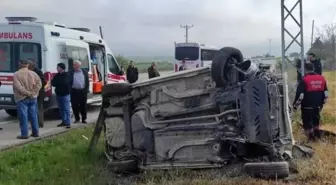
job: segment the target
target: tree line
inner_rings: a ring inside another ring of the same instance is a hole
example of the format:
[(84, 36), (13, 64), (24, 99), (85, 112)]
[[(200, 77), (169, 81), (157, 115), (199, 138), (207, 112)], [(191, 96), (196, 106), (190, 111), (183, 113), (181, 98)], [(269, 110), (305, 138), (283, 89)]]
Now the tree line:
[(311, 47), (308, 51), (308, 53), (312, 52), (313, 53), (322, 60), (323, 60), (323, 68), (329, 70), (335, 70), (336, 66), (336, 50), (335, 45), (336, 27), (336, 23), (324, 25), (320, 28), (316, 29), (317, 35)]

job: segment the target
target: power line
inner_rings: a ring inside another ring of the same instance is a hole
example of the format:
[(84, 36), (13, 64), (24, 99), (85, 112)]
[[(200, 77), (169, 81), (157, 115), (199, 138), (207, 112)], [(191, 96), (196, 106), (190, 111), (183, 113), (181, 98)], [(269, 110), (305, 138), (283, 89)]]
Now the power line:
[(271, 54), (271, 49), (272, 43), (272, 39), (268, 39), (269, 45), (269, 51), (268, 52), (270, 56)]
[(180, 25), (181, 28), (185, 29), (185, 39), (186, 39), (185, 41), (187, 44), (188, 40), (188, 33), (189, 29), (190, 29), (194, 26), (192, 25)]
[(315, 23), (313, 19), (312, 23), (312, 27), (311, 38), (311, 49), (313, 47), (314, 39), (314, 31), (315, 27), (314, 23)]
[(332, 16), (332, 20), (330, 21), (334, 21), (334, 20), (336, 13), (336, 8), (335, 6)]

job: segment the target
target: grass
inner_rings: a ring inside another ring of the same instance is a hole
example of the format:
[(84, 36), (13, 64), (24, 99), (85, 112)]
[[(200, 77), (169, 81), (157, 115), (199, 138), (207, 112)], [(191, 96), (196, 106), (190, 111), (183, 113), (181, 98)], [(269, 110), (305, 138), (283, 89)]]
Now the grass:
[(80, 184), (90, 184), (90, 182), (96, 181), (96, 179), (101, 173), (103, 161), (100, 155), (103, 151), (96, 151), (100, 154), (88, 155), (87, 150), (89, 141), (83, 138), (82, 135), (86, 136), (90, 136), (92, 132), (92, 127), (79, 130), (73, 130), (68, 133), (55, 138), (24, 146), (20, 148), (10, 150), (0, 153), (0, 184), (7, 185), (54, 185), (71, 184), (75, 185)]
[[(117, 184), (116, 181), (121, 181), (125, 184), (150, 184), (173, 185), (207, 185), (205, 184), (218, 185), (234, 184), (241, 185), (268, 185), (279, 184), (302, 185), (306, 184), (313, 185), (331, 185), (336, 184), (335, 173), (336, 156), (335, 155), (335, 141), (329, 140), (312, 144), (315, 154), (313, 158), (306, 160), (298, 160), (297, 164), (299, 172), (295, 180), (289, 182), (260, 180), (247, 177), (235, 178), (229, 178), (221, 173), (212, 170), (206, 171), (167, 171), (163, 173), (158, 171), (149, 171), (133, 177), (122, 177), (114, 175), (107, 170), (104, 165), (104, 160), (102, 156), (104, 146), (100, 143), (96, 152), (92, 154), (87, 154), (87, 149), (89, 142), (82, 135), (90, 138), (92, 131), (92, 127), (79, 130), (72, 130), (68, 133), (51, 139), (27, 145), (23, 147), (10, 150), (0, 153), (0, 185), (65, 185), (69, 184), (76, 185), (88, 185), (93, 184), (97, 185), (110, 183)], [(336, 130), (335, 118), (336, 104), (336, 72), (328, 72), (324, 74), (329, 81), (330, 98), (322, 113), (323, 128), (332, 131)], [(294, 120), (294, 133), (296, 140), (301, 141), (305, 138), (299, 126), (299, 115), (297, 114)], [(234, 171), (228, 171), (232, 174)]]

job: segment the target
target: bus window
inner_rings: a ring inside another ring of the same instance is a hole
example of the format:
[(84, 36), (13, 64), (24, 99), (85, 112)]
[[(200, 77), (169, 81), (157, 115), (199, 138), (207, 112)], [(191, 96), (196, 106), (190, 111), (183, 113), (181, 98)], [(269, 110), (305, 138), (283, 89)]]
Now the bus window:
[(175, 59), (178, 60), (198, 60), (199, 58), (199, 47), (176, 47), (175, 50)]
[(216, 52), (217, 52), (216, 50), (202, 49), (201, 50), (201, 60), (204, 61), (212, 61), (214, 57)]

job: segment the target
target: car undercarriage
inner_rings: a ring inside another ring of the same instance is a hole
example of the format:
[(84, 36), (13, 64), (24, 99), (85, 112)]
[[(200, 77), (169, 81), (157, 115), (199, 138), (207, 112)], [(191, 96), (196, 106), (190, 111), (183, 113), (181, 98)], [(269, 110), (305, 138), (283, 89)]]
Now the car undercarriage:
[(312, 155), (312, 151), (301, 146), (295, 147), (288, 107), (288, 97), (286, 93), (284, 81), (275, 74), (259, 67), (249, 60), (244, 61), (241, 52), (234, 48), (226, 47), (218, 51), (213, 61), (211, 68), (199, 68), (183, 71), (133, 84), (122, 83), (107, 85), (102, 92), (103, 102), (99, 119), (103, 126), (105, 135), (106, 155), (110, 164), (116, 172), (129, 171), (140, 169), (203, 168), (222, 168), (229, 164), (245, 163), (245, 169), (250, 175), (282, 178), (289, 176), (289, 167), (287, 162), (292, 158), (293, 150), (299, 151), (301, 155)]

